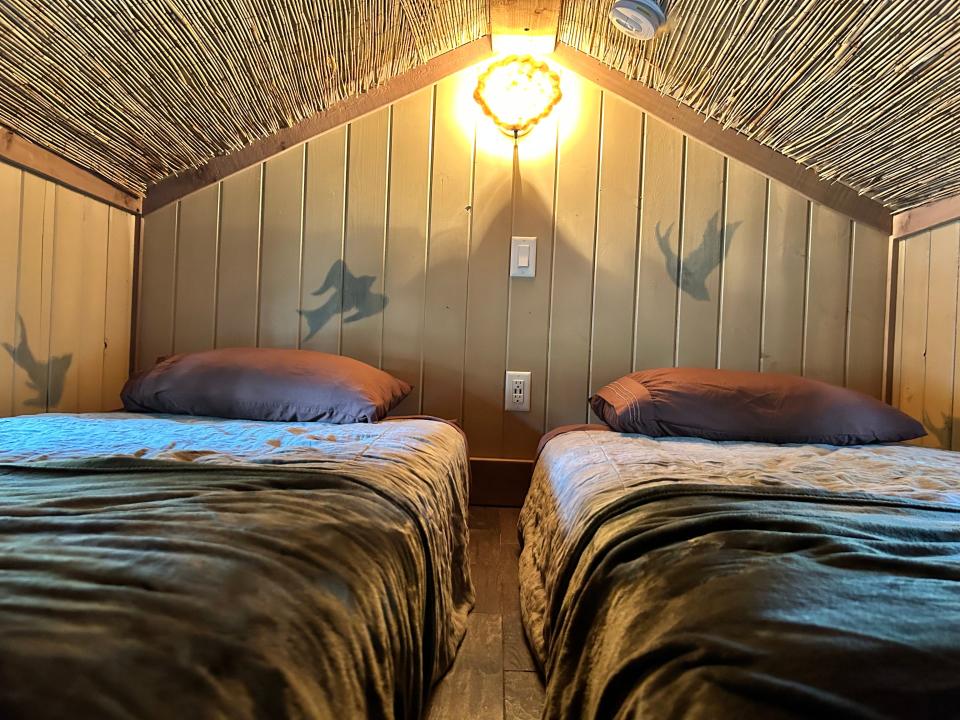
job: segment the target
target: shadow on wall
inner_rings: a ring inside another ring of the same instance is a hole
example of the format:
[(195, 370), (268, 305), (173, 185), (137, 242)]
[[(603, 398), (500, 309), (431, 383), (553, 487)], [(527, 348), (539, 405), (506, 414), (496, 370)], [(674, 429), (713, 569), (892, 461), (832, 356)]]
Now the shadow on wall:
[(938, 447), (946, 449), (951, 449), (953, 427), (955, 420), (951, 415), (947, 414), (941, 413), (942, 424), (937, 426), (924, 408), (923, 413), (923, 424), (928, 433), (936, 438), (938, 442)]
[(707, 278), (719, 265), (722, 256), (728, 253), (734, 233), (741, 223), (737, 222), (726, 225), (725, 230), (721, 231), (718, 211), (710, 219), (698, 247), (693, 250), (680, 262), (670, 245), (670, 239), (673, 229), (673, 223), (668, 227), (665, 234), (661, 231), (660, 222), (656, 226), (657, 242), (666, 264), (666, 272), (676, 286), (678, 282), (677, 266), (680, 265), (679, 282), (680, 290), (697, 300), (706, 301), (711, 299), (706, 284)]
[(55, 406), (59, 403), (64, 389), (66, 375), (72, 361), (72, 353), (53, 357), (47, 362), (38, 362), (30, 349), (26, 327), (22, 317), (18, 314), (20, 340), (16, 347), (4, 342), (3, 347), (11, 357), (16, 365), (26, 372), (28, 380), (26, 386), (36, 393), (35, 397), (27, 399), (24, 404), (31, 407), (44, 408)]
[(337, 260), (331, 266), (321, 287), (311, 293), (314, 296), (320, 296), (332, 289), (334, 293), (319, 307), (312, 310), (297, 310), (307, 322), (309, 333), (303, 338), (304, 342), (310, 339), (318, 332), (337, 314), (344, 314), (343, 322), (351, 323), (383, 312), (389, 300), (384, 294), (372, 292), (371, 287), (377, 277), (368, 275), (356, 277), (352, 274), (343, 260)]

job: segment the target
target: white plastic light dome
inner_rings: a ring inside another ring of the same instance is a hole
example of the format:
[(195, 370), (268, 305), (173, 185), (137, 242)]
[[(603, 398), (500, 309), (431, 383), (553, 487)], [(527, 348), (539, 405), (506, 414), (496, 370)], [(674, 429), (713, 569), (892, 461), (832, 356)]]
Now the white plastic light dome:
[(665, 14), (656, 0), (615, 0), (609, 13), (609, 18), (620, 31), (632, 38), (640, 40), (648, 40), (653, 38), (657, 30), (666, 20)]

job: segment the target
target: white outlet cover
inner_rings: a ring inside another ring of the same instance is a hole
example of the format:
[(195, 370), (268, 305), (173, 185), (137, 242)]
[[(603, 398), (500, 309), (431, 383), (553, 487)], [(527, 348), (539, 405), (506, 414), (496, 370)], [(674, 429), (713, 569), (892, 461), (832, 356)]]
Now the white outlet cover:
[(510, 273), (511, 277), (522, 277), (533, 278), (536, 274), (536, 249), (537, 237), (525, 237), (513, 236), (511, 245)]
[[(529, 412), (530, 408), (530, 383), (531, 373), (528, 371), (507, 371), (506, 376), (504, 402), (504, 406), (505, 410), (513, 412)], [(515, 398), (514, 389), (519, 389), (520, 392)]]

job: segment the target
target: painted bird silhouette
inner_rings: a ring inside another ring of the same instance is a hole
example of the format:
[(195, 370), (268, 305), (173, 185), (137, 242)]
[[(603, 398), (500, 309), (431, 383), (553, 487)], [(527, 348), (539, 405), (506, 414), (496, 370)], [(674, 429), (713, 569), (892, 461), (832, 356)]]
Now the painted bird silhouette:
[(941, 448), (950, 448), (954, 419), (951, 415), (941, 412), (941, 416), (942, 424), (938, 425), (934, 423), (925, 407), (922, 412), (923, 425), (928, 432), (936, 438)]
[(36, 360), (29, 346), (26, 326), (21, 315), (17, 314), (20, 332), (20, 340), (16, 347), (4, 342), (3, 346), (15, 363), (25, 371), (28, 379), (27, 386), (36, 393), (36, 397), (25, 400), (27, 406), (44, 408), (57, 405), (63, 393), (66, 375), (72, 361), (72, 354), (51, 357), (48, 362), (41, 363)]
[[(700, 245), (688, 254), (680, 264), (679, 289), (698, 300), (709, 300), (710, 296), (706, 285), (706, 281), (711, 272), (719, 265), (721, 258), (720, 245), (724, 255), (729, 251), (730, 241), (741, 222), (726, 225), (727, 242), (723, 244), (718, 212), (710, 219), (704, 232)], [(659, 221), (655, 228), (658, 245), (665, 259), (667, 273), (677, 285), (678, 279), (676, 269), (678, 265), (678, 258), (670, 246), (669, 240), (673, 229), (673, 224), (662, 234)]]
[[(342, 312), (345, 316), (343, 321), (349, 323), (382, 312), (389, 300), (384, 294), (373, 292), (371, 288), (377, 277), (366, 275), (357, 277), (352, 274), (343, 260), (337, 260), (331, 266), (322, 285), (311, 294), (318, 297), (333, 288), (334, 292), (319, 308), (311, 310), (297, 310), (307, 321), (309, 332), (304, 341), (308, 340), (327, 324), (332, 317)], [(349, 311), (355, 312), (347, 317)]]

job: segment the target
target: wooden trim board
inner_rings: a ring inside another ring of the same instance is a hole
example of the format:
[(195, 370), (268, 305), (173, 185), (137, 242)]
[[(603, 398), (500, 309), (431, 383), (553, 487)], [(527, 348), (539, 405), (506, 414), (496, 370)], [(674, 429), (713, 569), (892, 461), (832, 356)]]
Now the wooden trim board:
[(484, 458), (470, 458), (471, 472), (470, 505), (485, 505), (511, 507), (521, 507), (529, 489), (534, 463), (529, 460), (519, 460)]
[(886, 321), (884, 327), (884, 352), (882, 399), (889, 404), (893, 404), (892, 394), (896, 319), (898, 278), (900, 270), (899, 265), (899, 240), (891, 236), (889, 241), (887, 271), (886, 306)]
[(905, 237), (960, 218), (960, 194), (938, 201), (919, 206), (915, 208), (898, 213), (893, 216), (893, 225), (892, 234), (894, 238)]
[(441, 79), (490, 57), (492, 53), (489, 35), (440, 55), (419, 66), (361, 94), (344, 100), (293, 126), (256, 141), (234, 153), (213, 159), (206, 164), (192, 171), (160, 181), (148, 189), (143, 205), (144, 214), (150, 213), (187, 195), (261, 162), (290, 148), (301, 144), (326, 131), (347, 123), (433, 84)]
[(25, 170), (114, 207), (136, 214), (141, 211), (141, 199), (118, 188), (105, 180), (58, 155), (39, 146), (5, 128), (0, 127), (0, 159)]
[(587, 54), (561, 43), (556, 46), (554, 56), (560, 64), (606, 90), (616, 94), (684, 133), (782, 183), (812, 200), (864, 224), (874, 227), (889, 235), (893, 226), (891, 212), (879, 203), (857, 193), (846, 186), (821, 179), (814, 170), (807, 168), (775, 150), (730, 129), (726, 129), (720, 124), (605, 65)]

